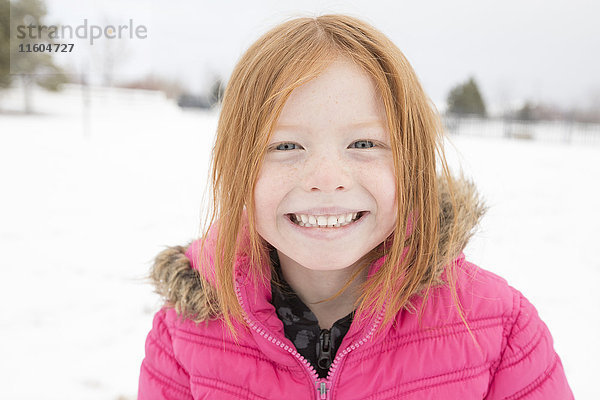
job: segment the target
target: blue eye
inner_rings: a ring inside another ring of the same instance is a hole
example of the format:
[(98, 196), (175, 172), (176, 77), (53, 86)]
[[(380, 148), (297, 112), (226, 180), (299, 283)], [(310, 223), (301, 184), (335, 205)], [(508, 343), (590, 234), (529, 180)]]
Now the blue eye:
[(293, 150), (292, 146), (298, 146), (294, 143), (281, 143), (274, 148), (277, 150)]
[(355, 141), (353, 144), (359, 143), (359, 146), (355, 148), (371, 148), (375, 146), (373, 142), (368, 140), (357, 140), (359, 141)]

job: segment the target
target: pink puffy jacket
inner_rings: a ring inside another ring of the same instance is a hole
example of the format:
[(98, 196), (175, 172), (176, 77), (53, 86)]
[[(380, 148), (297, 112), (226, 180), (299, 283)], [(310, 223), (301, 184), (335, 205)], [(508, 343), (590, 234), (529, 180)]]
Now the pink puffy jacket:
[[(146, 355), (141, 367), (138, 399), (338, 399), (342, 400), (385, 399), (498, 399), (572, 399), (573, 395), (568, 385), (560, 359), (553, 348), (552, 336), (531, 303), (503, 279), (466, 261), (462, 251), (456, 258), (458, 272), (457, 291), (467, 320), (478, 345), (474, 341), (458, 315), (447, 286), (432, 288), (419, 326), (416, 313), (403, 309), (379, 334), (374, 334), (383, 314), (361, 323), (356, 319), (345, 336), (326, 379), (321, 379), (285, 336), (283, 325), (270, 302), (271, 296), (269, 281), (257, 289), (247, 279), (248, 258), (238, 257), (236, 264), (236, 292), (251, 330), (240, 329), (240, 341), (237, 346), (229, 336), (221, 319), (209, 317), (215, 301), (199, 283), (199, 278), (211, 282), (211, 271), (200, 272), (195, 260), (200, 256), (212, 261), (215, 228), (212, 228), (203, 254), (199, 254), (199, 239), (188, 245), (168, 248), (157, 257), (153, 271), (158, 290), (166, 296), (168, 305), (155, 314), (153, 325), (146, 342)], [(464, 243), (469, 239), (471, 230), (484, 211), (471, 186), (463, 184), (460, 207), (457, 211), (462, 218)], [(422, 298), (415, 295), (412, 302), (419, 310)], [(371, 266), (371, 273), (383, 263), (383, 257)]]

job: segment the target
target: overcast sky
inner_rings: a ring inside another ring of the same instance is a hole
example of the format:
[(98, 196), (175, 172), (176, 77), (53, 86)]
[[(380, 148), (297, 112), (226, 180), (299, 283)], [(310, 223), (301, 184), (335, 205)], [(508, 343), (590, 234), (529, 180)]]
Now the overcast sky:
[[(443, 103), (451, 87), (473, 75), (477, 81), (488, 104), (494, 107), (502, 107), (510, 102), (527, 99), (558, 103), (564, 106), (587, 105), (593, 103), (600, 108), (600, 2), (589, 0), (514, 0), (492, 1), (479, 0), (381, 1), (330, 1), (244, 0), (220, 1), (186, 0), (163, 1), (151, 0), (105, 0), (99, 3), (88, 0), (47, 0), (49, 15), (47, 22), (78, 25), (87, 17), (89, 24), (103, 25), (125, 23), (132, 19), (134, 24), (147, 26), (147, 39), (130, 40), (112, 41), (109, 46), (123, 59), (114, 68), (123, 78), (140, 77), (151, 72), (170, 78), (179, 78), (193, 91), (203, 90), (212, 74), (221, 75), (227, 80), (236, 62), (244, 50), (267, 29), (288, 18), (338, 12), (360, 17), (388, 35), (404, 53), (415, 69), (427, 93), (438, 104)], [(96, 43), (96, 50), (104, 43)]]

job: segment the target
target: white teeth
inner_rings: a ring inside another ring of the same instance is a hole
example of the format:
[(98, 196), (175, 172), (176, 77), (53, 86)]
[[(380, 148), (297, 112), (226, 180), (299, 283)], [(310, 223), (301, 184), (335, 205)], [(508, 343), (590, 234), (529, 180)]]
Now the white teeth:
[(350, 213), (337, 216), (318, 216), (299, 214), (292, 214), (293, 216), (292, 220), (296, 223), (301, 226), (312, 227), (339, 227), (347, 225), (357, 219), (356, 218), (358, 213)]

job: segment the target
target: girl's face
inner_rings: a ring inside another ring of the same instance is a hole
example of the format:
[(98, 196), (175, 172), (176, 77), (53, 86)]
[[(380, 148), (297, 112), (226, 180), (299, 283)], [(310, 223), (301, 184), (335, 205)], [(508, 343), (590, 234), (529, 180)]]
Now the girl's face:
[[(254, 194), (257, 232), (277, 249), (283, 269), (286, 263), (295, 263), (311, 270), (338, 270), (351, 266), (360, 258), (379, 244), (393, 232), (396, 220), (396, 194), (393, 161), (384, 108), (370, 76), (351, 61), (341, 58), (334, 62), (319, 76), (294, 90), (285, 104), (273, 132), (257, 182)], [(345, 226), (335, 227), (301, 226), (295, 222), (294, 214), (310, 223), (332, 224), (341, 221), (330, 218), (362, 211), (363, 216)]]

